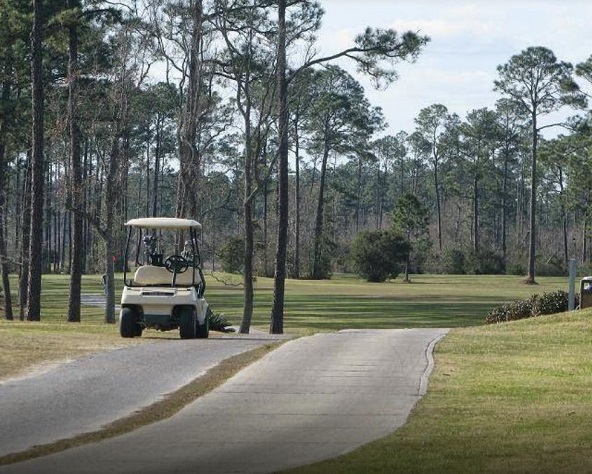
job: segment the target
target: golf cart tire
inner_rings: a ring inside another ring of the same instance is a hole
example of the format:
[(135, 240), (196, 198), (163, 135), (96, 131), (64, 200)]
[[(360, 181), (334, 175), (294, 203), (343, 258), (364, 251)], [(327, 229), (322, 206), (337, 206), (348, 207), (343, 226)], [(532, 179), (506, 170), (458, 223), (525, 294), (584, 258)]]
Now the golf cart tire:
[(197, 334), (197, 317), (194, 308), (190, 307), (182, 307), (179, 311), (180, 315), (179, 320), (179, 330), (181, 339), (192, 339), (196, 338)]
[(203, 325), (197, 325), (197, 338), (203, 339), (207, 339), (209, 336), (209, 317), (206, 316), (206, 317), (205, 321)]
[[(130, 308), (122, 308), (120, 318), (120, 333), (121, 337), (126, 338), (131, 338), (136, 337), (138, 329), (138, 325), (135, 311)], [(141, 334), (141, 328), (140, 330), (140, 336)]]

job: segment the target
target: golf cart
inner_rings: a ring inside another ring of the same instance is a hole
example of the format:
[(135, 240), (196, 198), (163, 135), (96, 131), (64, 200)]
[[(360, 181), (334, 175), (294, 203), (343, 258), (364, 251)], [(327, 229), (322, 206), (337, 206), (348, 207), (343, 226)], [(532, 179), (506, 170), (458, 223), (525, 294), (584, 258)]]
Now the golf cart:
[(120, 335), (125, 338), (139, 337), (146, 328), (164, 331), (179, 329), (181, 339), (209, 338), (208, 304), (204, 298), (205, 282), (201, 267), (197, 233), (202, 227), (196, 220), (172, 218), (139, 218), (130, 220), (124, 225), (129, 228), (125, 253), (124, 284), (121, 300), (121, 308), (119, 321)]

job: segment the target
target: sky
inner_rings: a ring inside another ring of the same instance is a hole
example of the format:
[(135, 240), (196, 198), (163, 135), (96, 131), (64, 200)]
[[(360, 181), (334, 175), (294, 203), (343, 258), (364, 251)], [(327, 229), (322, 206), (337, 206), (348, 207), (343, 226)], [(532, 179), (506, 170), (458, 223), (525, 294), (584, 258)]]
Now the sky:
[[(577, 64), (592, 56), (592, 2), (588, 0), (359, 0), (319, 0), (325, 11), (322, 28), (318, 35), (321, 55), (337, 52), (352, 45), (354, 37), (368, 26), (394, 29), (400, 33), (410, 30), (432, 38), (414, 64), (401, 63), (397, 68), (399, 79), (386, 90), (376, 91), (368, 80), (350, 70), (354, 76), (364, 87), (372, 106), (381, 106), (389, 127), (386, 133), (395, 134), (402, 130), (411, 133), (415, 128), (414, 119), (422, 108), (437, 103), (445, 105), (451, 113), (457, 113), (463, 120), (471, 110), (487, 107), (493, 108), (500, 95), (493, 91), (494, 82), (498, 77), (496, 66), (507, 63), (512, 56), (531, 46), (544, 46), (551, 50), (559, 60)], [(574, 115), (574, 111), (567, 109), (561, 113), (565, 116)]]

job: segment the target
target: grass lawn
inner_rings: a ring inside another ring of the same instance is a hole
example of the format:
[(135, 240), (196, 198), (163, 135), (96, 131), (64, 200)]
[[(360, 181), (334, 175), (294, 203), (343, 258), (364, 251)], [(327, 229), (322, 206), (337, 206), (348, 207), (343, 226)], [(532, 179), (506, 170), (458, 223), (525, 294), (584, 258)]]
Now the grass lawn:
[[(350, 328), (455, 327), (437, 347), (435, 367), (427, 396), (421, 400), (405, 426), (395, 434), (367, 445), (342, 457), (296, 471), (305, 472), (592, 472), (592, 429), (592, 309), (484, 327), (483, 321), (488, 311), (501, 303), (548, 291), (567, 290), (567, 278), (538, 278), (539, 286), (526, 286), (519, 277), (417, 275), (409, 285), (399, 281), (382, 284), (369, 284), (349, 276), (336, 275), (330, 282), (287, 281), (285, 331), (303, 334)], [(120, 339), (116, 325), (103, 325), (101, 308), (84, 307), (81, 324), (65, 324), (68, 281), (66, 276), (47, 276), (44, 281), (42, 323), (0, 321), (0, 378), (10, 376), (42, 361), (62, 359), (121, 345), (147, 343), (161, 333), (149, 332), (141, 339)], [(237, 277), (226, 275), (206, 275), (209, 285), (206, 296), (214, 311), (224, 313), (232, 324), (240, 324), (242, 293)], [(272, 294), (272, 280), (259, 278), (256, 284), (254, 327), (267, 330)], [(89, 276), (84, 279), (84, 293), (101, 293), (100, 276)], [(179, 337), (175, 331), (163, 337)]]
[[(568, 289), (568, 278), (538, 278), (539, 285), (525, 285), (521, 276), (470, 276), (418, 275), (412, 277), (412, 283), (405, 283), (400, 280), (382, 284), (371, 284), (347, 275), (335, 275), (332, 280), (323, 282), (299, 280), (286, 281), (285, 331), (331, 331), (348, 328), (460, 327), (482, 325), (486, 314), (494, 307), (508, 301), (525, 298), (533, 294)], [(232, 323), (239, 324), (242, 312), (242, 289), (238, 286), (231, 286), (209, 278), (209, 287), (206, 296), (213, 310), (224, 313)], [(255, 306), (253, 325), (266, 330), (269, 325), (269, 313), (272, 299), (273, 283), (271, 279), (259, 278), (256, 285)], [(239, 281), (236, 277), (227, 281)]]

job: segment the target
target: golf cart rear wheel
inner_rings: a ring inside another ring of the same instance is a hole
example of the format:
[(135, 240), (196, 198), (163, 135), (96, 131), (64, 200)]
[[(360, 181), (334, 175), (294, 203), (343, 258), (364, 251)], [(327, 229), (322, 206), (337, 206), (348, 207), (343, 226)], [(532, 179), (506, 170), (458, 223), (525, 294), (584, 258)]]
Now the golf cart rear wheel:
[(138, 326), (136, 314), (132, 309), (128, 308), (122, 308), (120, 318), (120, 333), (121, 337), (126, 338), (132, 338), (141, 335), (141, 330), (139, 335), (138, 333)]
[(194, 308), (190, 307), (184, 307), (179, 310), (179, 327), (180, 335), (181, 339), (191, 339), (196, 338), (197, 334), (197, 317)]
[(206, 314), (206, 317), (203, 325), (197, 325), (197, 338), (205, 339), (209, 337), (209, 318)]

